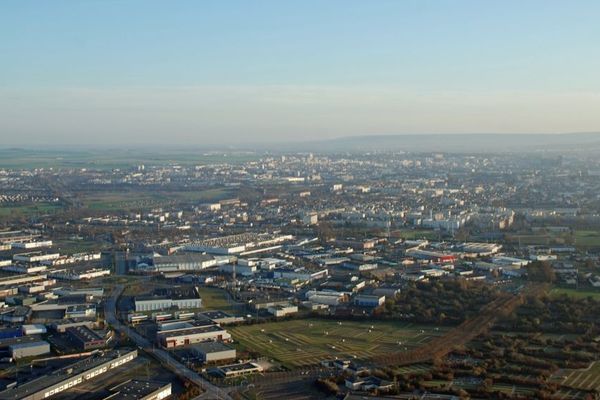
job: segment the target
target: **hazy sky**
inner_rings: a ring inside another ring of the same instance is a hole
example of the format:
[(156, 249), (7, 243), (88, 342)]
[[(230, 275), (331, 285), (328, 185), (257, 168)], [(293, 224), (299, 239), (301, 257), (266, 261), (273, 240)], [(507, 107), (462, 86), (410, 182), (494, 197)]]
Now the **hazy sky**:
[(0, 145), (38, 143), (63, 144), (133, 143), (218, 143), (295, 140), (369, 134), (471, 132), (553, 132), (600, 131), (600, 1), (502, 0), (494, 1), (428, 0), (358, 1), (312, 0), (168, 1), (2, 0), (0, 6)]

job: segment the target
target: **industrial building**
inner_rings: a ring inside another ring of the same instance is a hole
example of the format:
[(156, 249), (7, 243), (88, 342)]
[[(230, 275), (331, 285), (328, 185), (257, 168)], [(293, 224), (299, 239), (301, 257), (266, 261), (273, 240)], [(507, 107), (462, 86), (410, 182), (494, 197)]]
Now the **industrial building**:
[(192, 271), (202, 270), (217, 265), (217, 259), (212, 256), (204, 254), (184, 253), (175, 255), (155, 257), (153, 260), (152, 264), (140, 269), (145, 271), (154, 272)]
[(104, 400), (161, 400), (169, 397), (172, 393), (172, 385), (173, 384), (153, 381), (129, 380), (109, 389), (112, 394), (104, 398)]
[(294, 314), (298, 312), (298, 307), (294, 305), (289, 304), (287, 305), (279, 305), (271, 307), (268, 308), (268, 312), (274, 316), (278, 318), (283, 317)]
[(101, 348), (106, 345), (106, 341), (87, 326), (81, 325), (83, 326), (78, 326), (67, 328), (66, 332), (71, 340), (79, 350), (84, 351)]
[(29, 342), (17, 343), (9, 345), (9, 349), (10, 357), (15, 360), (23, 358), (32, 357), (51, 353), (50, 352), (50, 344), (47, 342), (42, 340)]
[(383, 305), (385, 302), (385, 296), (371, 295), (357, 295), (354, 300), (355, 304), (362, 307), (377, 307)]
[(203, 362), (207, 363), (220, 361), (227, 360), (231, 360), (236, 358), (236, 352), (235, 348), (230, 347), (220, 342), (212, 341), (194, 344), (189, 346), (189, 350), (195, 355), (199, 357)]
[(202, 301), (196, 288), (192, 288), (191, 290), (167, 290), (157, 291), (154, 295), (146, 296), (139, 296), (135, 298), (135, 312), (140, 312), (164, 310), (172, 308), (186, 309), (201, 308), (202, 306)]
[(137, 350), (123, 352), (115, 351), (107, 352), (89, 357), (55, 370), (49, 374), (41, 376), (32, 380), (8, 388), (0, 392), (0, 400), (39, 400), (46, 399), (80, 384), (85, 381), (90, 380), (130, 361), (137, 357)]
[(227, 341), (231, 340), (231, 335), (223, 328), (217, 325), (206, 325), (182, 329), (163, 331), (159, 331), (157, 334), (157, 340), (164, 348), (172, 348), (197, 343), (209, 341)]
[(207, 320), (220, 325), (242, 322), (244, 319), (243, 317), (239, 317), (228, 314), (222, 311), (207, 311), (198, 313), (197, 316), (199, 320)]
[(248, 374), (258, 372), (262, 372), (263, 368), (259, 365), (254, 363), (247, 362), (243, 363), (227, 365), (216, 368), (210, 370), (209, 373), (220, 376), (226, 378), (234, 377)]

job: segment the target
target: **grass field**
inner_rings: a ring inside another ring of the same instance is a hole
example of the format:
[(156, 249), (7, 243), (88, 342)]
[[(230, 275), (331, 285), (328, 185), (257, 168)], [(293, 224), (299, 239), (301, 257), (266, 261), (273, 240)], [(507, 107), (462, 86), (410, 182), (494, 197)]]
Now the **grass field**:
[(200, 297), (202, 298), (202, 303), (203, 309), (209, 310), (213, 310), (232, 311), (233, 307), (229, 300), (228, 296), (222, 289), (216, 288), (204, 287), (200, 287), (199, 290)]
[[(570, 388), (588, 390), (595, 389), (600, 390), (600, 362), (596, 362), (591, 365), (590, 368), (582, 370), (561, 370), (553, 376), (553, 380), (559, 382), (563, 385), (567, 386)], [(575, 395), (576, 390), (571, 391), (567, 389), (563, 390), (565, 398), (577, 397)]]
[(82, 200), (85, 206), (94, 210), (125, 210), (158, 206), (170, 203), (193, 202), (207, 202), (220, 200), (234, 195), (228, 190), (219, 188), (211, 189), (192, 191), (160, 192), (156, 191), (150, 192), (113, 192), (89, 193), (82, 196)]
[(241, 349), (255, 351), (277, 360), (287, 367), (295, 367), (316, 364), (322, 360), (336, 358), (354, 358), (364, 359), (377, 355), (413, 349), (444, 333), (443, 327), (437, 330), (431, 326), (421, 326), (409, 323), (394, 322), (339, 321), (315, 319), (305, 319), (235, 327), (229, 330)]
[(575, 245), (578, 247), (600, 247), (600, 231), (590, 230), (576, 230), (574, 233)]
[(0, 149), (0, 168), (28, 169), (33, 168), (87, 168), (108, 170), (118, 168), (129, 168), (140, 164), (153, 165), (196, 165), (220, 163), (239, 164), (260, 159), (261, 155), (253, 152), (224, 152), (214, 151), (204, 152), (200, 150), (190, 149), (130, 150), (121, 148), (110, 149), (62, 150), (46, 150), (14, 149)]
[(571, 297), (581, 298), (592, 297), (596, 300), (600, 300), (600, 290), (586, 289), (588, 290), (582, 290), (571, 288), (565, 288), (555, 287), (550, 291), (550, 295), (557, 296), (563, 295), (573, 296)]
[(19, 215), (26, 216), (36, 215), (51, 214), (62, 210), (62, 204), (58, 203), (50, 203), (43, 202), (32, 204), (11, 206), (1, 205), (0, 208), (0, 217), (19, 216)]
[(438, 239), (440, 237), (440, 233), (433, 230), (421, 229), (401, 229), (390, 232), (390, 236), (396, 238), (401, 238), (407, 240), (425, 239), (432, 240)]

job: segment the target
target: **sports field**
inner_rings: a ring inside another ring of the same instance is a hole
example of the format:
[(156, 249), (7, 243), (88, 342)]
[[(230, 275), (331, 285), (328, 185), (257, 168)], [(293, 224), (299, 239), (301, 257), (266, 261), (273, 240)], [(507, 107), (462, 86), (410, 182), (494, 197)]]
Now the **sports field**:
[(442, 335), (446, 329), (401, 322), (381, 322), (343, 321), (312, 319), (304, 319), (234, 327), (228, 329), (241, 349), (254, 351), (277, 360), (289, 367), (294, 367), (317, 364), (322, 360), (336, 358), (354, 358), (365, 359), (375, 355), (410, 350), (426, 343), (434, 337)]

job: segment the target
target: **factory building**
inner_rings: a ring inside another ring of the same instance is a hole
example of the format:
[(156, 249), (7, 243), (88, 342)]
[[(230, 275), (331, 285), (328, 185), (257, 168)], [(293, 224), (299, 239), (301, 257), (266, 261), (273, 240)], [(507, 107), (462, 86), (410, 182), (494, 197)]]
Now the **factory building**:
[(79, 350), (84, 351), (101, 348), (106, 345), (106, 341), (92, 330), (86, 326), (78, 326), (74, 327), (66, 328), (66, 332), (71, 340)]

